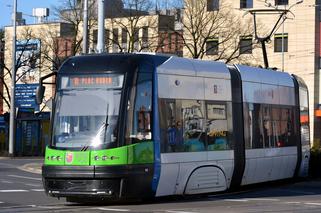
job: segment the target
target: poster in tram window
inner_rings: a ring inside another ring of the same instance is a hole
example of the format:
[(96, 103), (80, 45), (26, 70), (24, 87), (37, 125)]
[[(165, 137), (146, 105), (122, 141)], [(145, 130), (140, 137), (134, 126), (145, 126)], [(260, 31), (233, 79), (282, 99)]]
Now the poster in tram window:
[(38, 83), (39, 81), (40, 73), (39, 69), (40, 61), (40, 40), (38, 39), (29, 39), (27, 40), (18, 40), (16, 44), (16, 48), (17, 72), (17, 83)]

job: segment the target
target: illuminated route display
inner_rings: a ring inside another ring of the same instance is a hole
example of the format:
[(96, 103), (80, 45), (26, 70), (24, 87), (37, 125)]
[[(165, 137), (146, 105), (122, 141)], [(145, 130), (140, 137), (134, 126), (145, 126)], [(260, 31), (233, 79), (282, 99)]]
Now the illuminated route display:
[(61, 79), (61, 87), (62, 89), (75, 88), (122, 88), (124, 76), (122, 75), (118, 75), (112, 74), (114, 75), (82, 75), (63, 77)]

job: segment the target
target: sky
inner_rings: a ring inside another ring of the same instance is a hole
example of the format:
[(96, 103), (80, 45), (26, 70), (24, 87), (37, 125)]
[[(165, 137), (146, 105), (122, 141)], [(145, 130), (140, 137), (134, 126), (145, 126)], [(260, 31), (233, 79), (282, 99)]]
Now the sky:
[[(26, 24), (30, 24), (34, 23), (34, 18), (29, 16), (32, 15), (32, 9), (35, 8), (49, 8), (51, 9), (55, 4), (56, 6), (61, 2), (58, 0), (17, 0), (17, 11), (24, 13), (23, 18), (26, 19)], [(13, 4), (14, 0), (0, 0), (0, 28), (2, 28), (5, 26), (11, 25), (11, 16), (13, 8)], [(48, 17), (51, 18), (55, 18), (52, 16)]]

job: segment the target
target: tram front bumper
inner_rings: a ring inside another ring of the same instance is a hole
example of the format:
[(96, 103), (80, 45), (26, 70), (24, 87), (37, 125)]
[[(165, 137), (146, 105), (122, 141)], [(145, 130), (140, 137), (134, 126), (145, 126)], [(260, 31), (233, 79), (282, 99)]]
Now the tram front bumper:
[(149, 197), (153, 196), (152, 187), (153, 168), (152, 163), (148, 165), (137, 165), (115, 166), (43, 166), (42, 169), (43, 183), (46, 193), (55, 197), (97, 197), (101, 198), (104, 197), (112, 199)]

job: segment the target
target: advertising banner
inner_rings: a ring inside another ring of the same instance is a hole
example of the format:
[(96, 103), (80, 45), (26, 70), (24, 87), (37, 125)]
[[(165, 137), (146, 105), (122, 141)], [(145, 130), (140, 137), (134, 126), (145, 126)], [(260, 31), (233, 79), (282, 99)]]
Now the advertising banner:
[(41, 44), (39, 39), (31, 39), (27, 40), (18, 40), (16, 44), (16, 49), (17, 71), (17, 83), (37, 83), (39, 82), (40, 74), (39, 68), (40, 62), (40, 48)]

